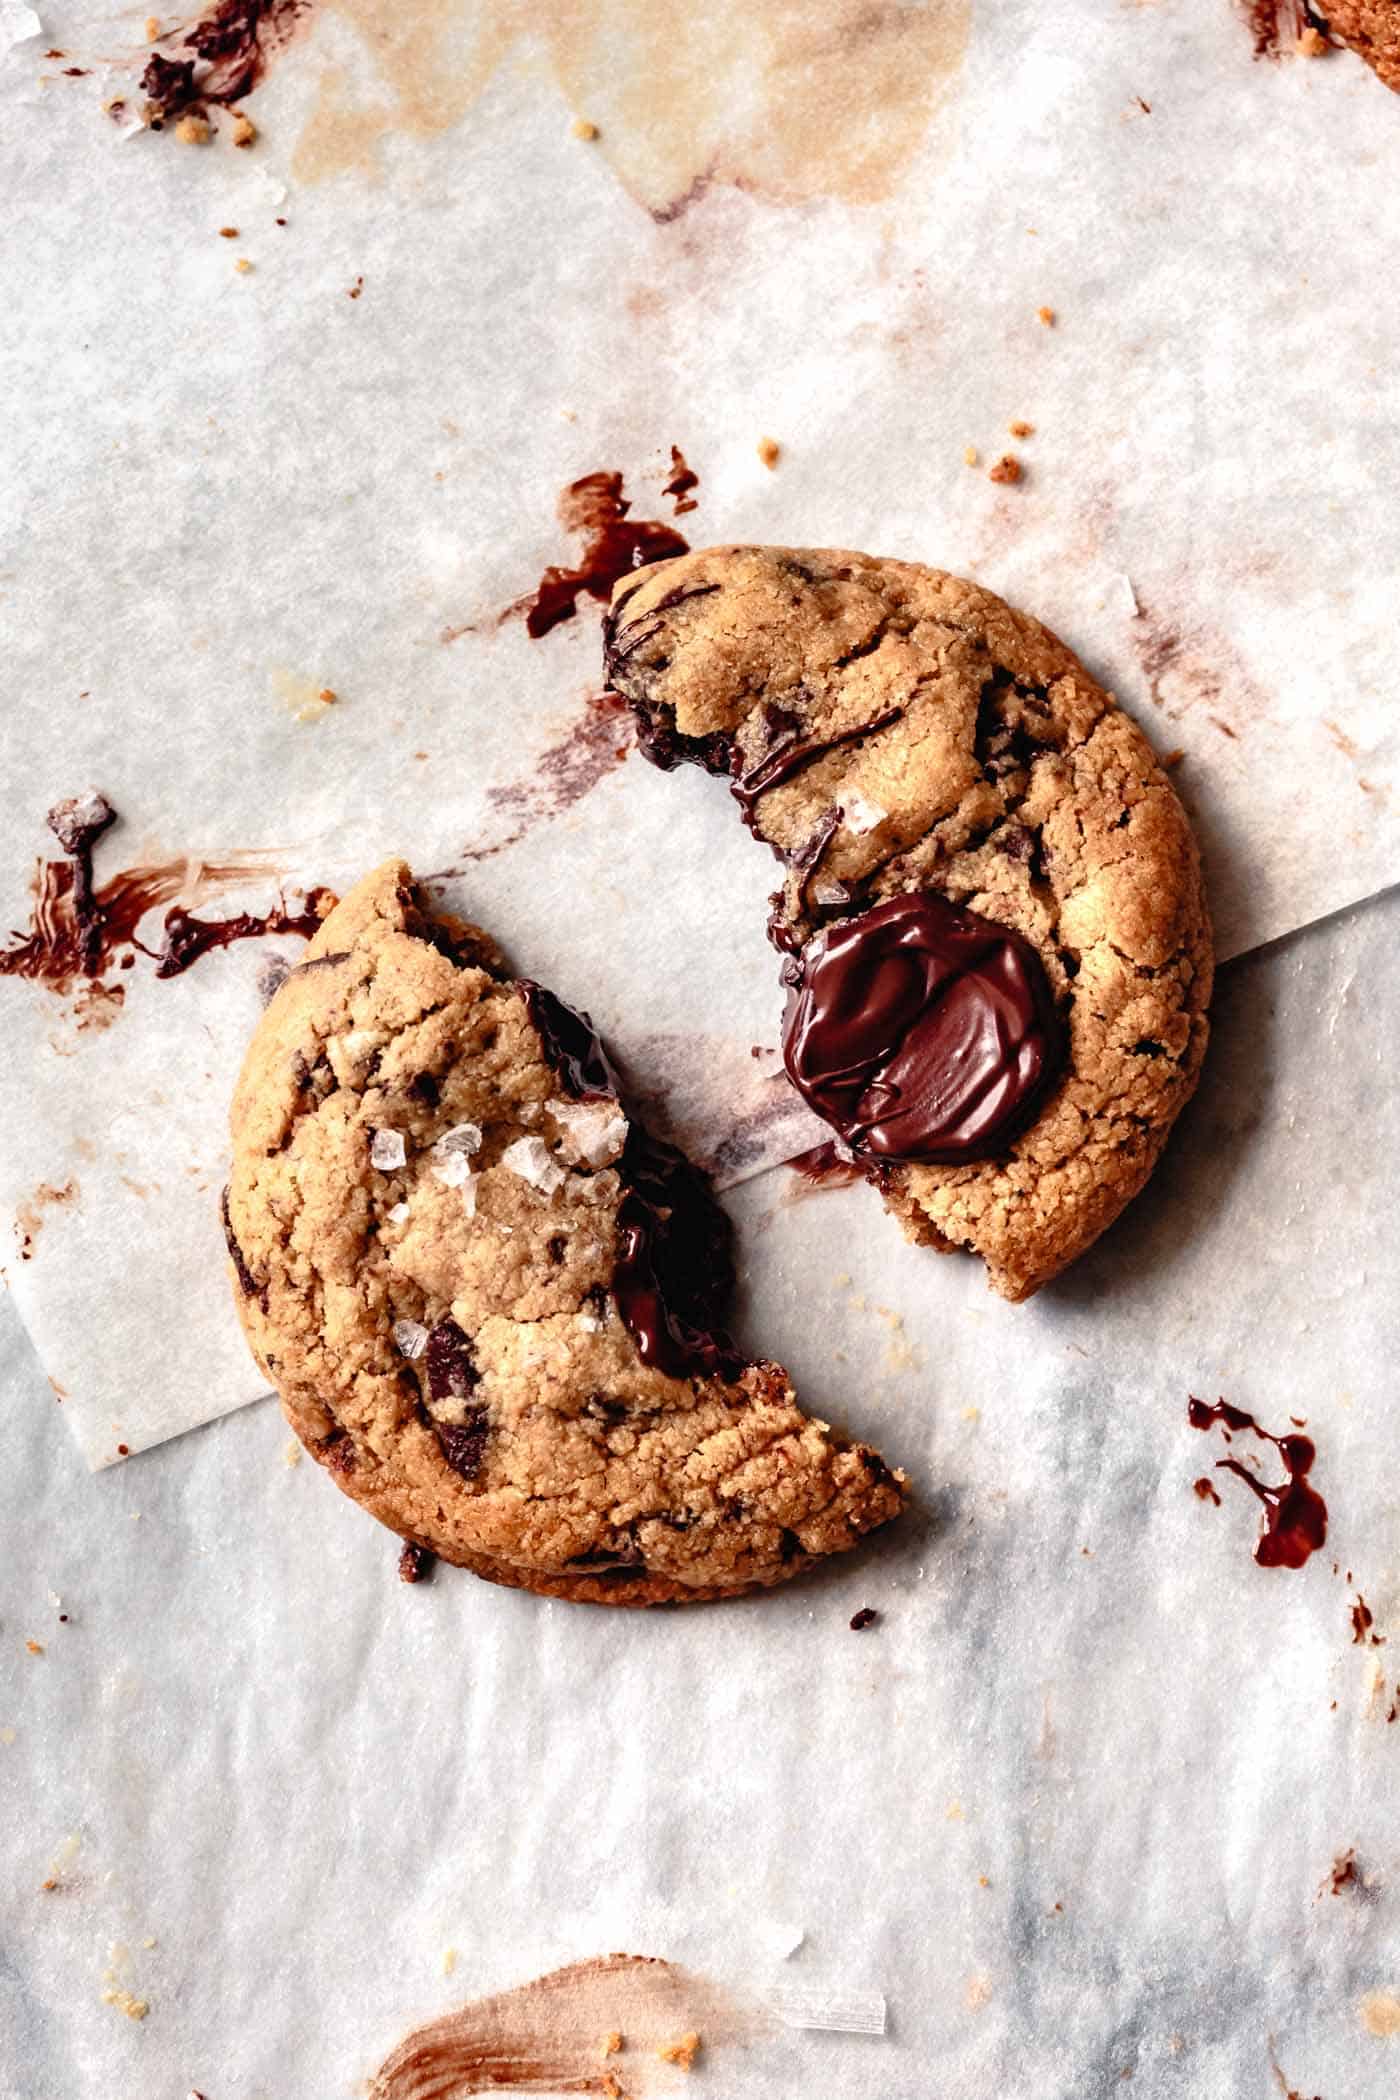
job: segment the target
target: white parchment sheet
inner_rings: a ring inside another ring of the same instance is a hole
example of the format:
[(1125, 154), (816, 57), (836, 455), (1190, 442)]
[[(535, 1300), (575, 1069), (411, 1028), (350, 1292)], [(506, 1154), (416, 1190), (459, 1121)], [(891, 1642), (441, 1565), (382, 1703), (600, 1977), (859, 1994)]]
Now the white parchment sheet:
[[(234, 1326), (217, 1218), (226, 1102), (275, 947), (240, 944), (165, 982), (139, 954), (104, 1025), (46, 986), (0, 975), (6, 1466), (0, 1468), (0, 2097), (319, 2100), (354, 2092), (409, 2024), (465, 1997), (610, 1948), (674, 1956), (719, 1981), (881, 1989), (887, 2035), (778, 2037), (717, 2052), (685, 2089), (762, 2096), (1392, 2096), (1400, 2082), (1397, 1564), (1394, 991), (1397, 753), (1399, 102), (1351, 57), (1260, 63), (1229, 0), (807, 8), (723, 0), (697, 14), (603, 0), (528, 12), (506, 0), (347, 0), (311, 7), (253, 99), (254, 146), (124, 134), (102, 103), (134, 92), (145, 17), (69, 5), (0, 8), (0, 359), (8, 407), (0, 499), (0, 894), (19, 938), (51, 803), (95, 783), (121, 813), (96, 874), (188, 861), (183, 901), (213, 918), (402, 854), (606, 1032), (644, 1096), (729, 1185), (745, 1273), (744, 1338), (790, 1363), (805, 1397), (909, 1468), (920, 1509), (870, 1552), (791, 1594), (704, 1614), (585, 1614), (451, 1577), (401, 1589), (391, 1541), (286, 1447)], [(909, 1250), (863, 1189), (795, 1202), (775, 1162), (802, 1139), (770, 1075), (780, 997), (762, 923), (775, 872), (715, 780), (648, 769), (600, 715), (597, 606), (535, 641), (506, 609), (579, 551), (554, 513), (563, 486), (604, 469), (622, 474), (634, 514), (712, 540), (847, 544), (968, 572), (1050, 622), (1171, 752), (1206, 855), (1225, 971), (1208, 1073), (1150, 1191), (1071, 1277), (1023, 1309), (990, 1299), (977, 1266)], [(1225, 1446), (1186, 1427), (1188, 1390), (1310, 1425), (1333, 1530), (1304, 1571), (1258, 1571), (1248, 1490), (1220, 1474), (1221, 1507), (1191, 1493)], [(676, 445), (700, 479), (686, 515), (662, 493)], [(141, 2023), (101, 1999), (114, 1941), (121, 1987), (151, 2003)], [(1385, 1646), (1352, 1645), (1358, 1595)], [(250, 855), (244, 884), (200, 874)]]
[[(0, 75), (13, 213), (0, 257), (0, 347), (11, 395), (6, 483), (3, 893), (18, 926), (50, 802), (95, 781), (125, 819), (98, 849), (102, 870), (269, 849), (289, 882), (342, 884), (387, 852), (462, 873), (452, 892), (529, 970), (590, 1011), (696, 1151), (743, 1175), (802, 1142), (749, 1050), (774, 1043), (780, 1000), (762, 928), (774, 864), (744, 836), (721, 783), (604, 760), (571, 807), (549, 752), (572, 751), (601, 674), (595, 606), (536, 642), (500, 611), (577, 551), (553, 515), (559, 488), (589, 471), (622, 471), (637, 517), (663, 518), (672, 443), (701, 476), (687, 536), (849, 544), (968, 570), (1056, 625), (1170, 750), (1202, 833), (1223, 954), (1238, 952), (1393, 881), (1400, 872), (1394, 654), (1400, 538), (1400, 383), (1384, 286), (1400, 263), (1400, 107), (1353, 59), (1259, 64), (1229, 7), (835, 9), (823, 38), (793, 9), (742, 10), (665, 40), (631, 7), (561, 10), (548, 35), (449, 0), (380, 10), (314, 11), (257, 96), (254, 148), (122, 134), (100, 105), (133, 90), (133, 70), (63, 71), (138, 47), (140, 24), (54, 7)], [(227, 1094), (256, 1011), (261, 949), (249, 944), (160, 983), (140, 958), (113, 1026), (79, 1029), (44, 988), (1, 980), (10, 1054), (0, 1077), (0, 1200), (43, 1219), (30, 1261), (7, 1260), (11, 1289), (93, 1465), (245, 1403), (259, 1390), (228, 1309), (216, 1216)], [(265, 874), (204, 908), (267, 905), (276, 883)], [(990, 483), (985, 466), (1005, 448), (1026, 463), (1020, 485)]]

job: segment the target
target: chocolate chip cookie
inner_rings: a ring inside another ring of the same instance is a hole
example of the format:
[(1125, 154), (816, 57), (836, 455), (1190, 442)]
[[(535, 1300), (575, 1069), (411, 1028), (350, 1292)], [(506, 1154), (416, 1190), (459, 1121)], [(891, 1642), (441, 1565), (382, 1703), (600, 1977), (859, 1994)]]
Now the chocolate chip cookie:
[(643, 751), (663, 770), (690, 760), (728, 778), (747, 827), (785, 864), (768, 931), (787, 958), (784, 1051), (788, 1074), (917, 1242), (980, 1253), (994, 1288), (1013, 1301), (1026, 1298), (1085, 1250), (1142, 1187), (1196, 1082), (1205, 1048), (1213, 953), (1196, 846), (1180, 802), (1142, 734), (1050, 631), (973, 583), (917, 565), (841, 552), (724, 546), (652, 566), (618, 584), (605, 627), (607, 678), (635, 709)]
[(1400, 0), (1332, 0), (1318, 9), (1331, 33), (1364, 58), (1388, 87), (1400, 93)]
[(718, 1598), (777, 1583), (848, 1547), (901, 1509), (905, 1483), (875, 1453), (802, 1414), (779, 1365), (747, 1361), (720, 1325), (732, 1282), (728, 1224), (699, 1173), (627, 1115), (604, 1049), (586, 1019), (536, 984), (511, 978), (496, 945), (478, 929), (432, 911), (401, 862), (389, 862), (364, 879), (331, 913), (267, 1009), (247, 1054), (232, 1108), (233, 1168), (223, 1210), (237, 1302), (247, 1337), (299, 1437), (345, 1491), (403, 1538), (498, 1582), (568, 1599), (630, 1605)]

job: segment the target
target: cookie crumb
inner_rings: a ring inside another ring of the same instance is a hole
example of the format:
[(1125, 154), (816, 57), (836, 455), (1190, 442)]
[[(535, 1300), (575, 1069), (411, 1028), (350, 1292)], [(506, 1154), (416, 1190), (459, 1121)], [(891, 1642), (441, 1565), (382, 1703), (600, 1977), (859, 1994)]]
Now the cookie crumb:
[(101, 2002), (116, 2007), (133, 2021), (143, 2021), (151, 2011), (149, 2002), (122, 1988), (108, 1987), (101, 1992)]
[(599, 2055), (601, 2061), (620, 2052), (623, 2040), (621, 2032), (613, 2029), (602, 2036), (599, 2047)]
[(361, 275), (356, 278), (354, 285), (348, 289), (347, 296), (352, 300), (358, 300), (362, 295), (364, 284), (364, 279)]
[(252, 272), (254, 266), (248, 258), (240, 257), (237, 261), (235, 267), (238, 274), (248, 274)]
[(1299, 55), (1309, 58), (1315, 58), (1323, 56), (1332, 48), (1326, 36), (1314, 26), (1308, 26), (1303, 29), (1298, 38), (1296, 47)]
[(583, 117), (575, 118), (572, 128), (572, 135), (579, 140), (587, 142), (596, 141), (600, 135), (598, 127), (595, 123)]
[(27, 1639), (26, 1644), (27, 1651), (34, 1655), (43, 1655), (45, 1652), (43, 1645), (32, 1639)]
[(400, 1581), (409, 1584), (415, 1584), (430, 1579), (435, 1565), (435, 1557), (431, 1552), (412, 1541), (405, 1541), (401, 1549), (398, 1560), (398, 1573)]
[(980, 456), (976, 447), (970, 444), (965, 447), (963, 456), (965, 464), (969, 467), (974, 467), (978, 465)]
[(1028, 438), (1034, 434), (1034, 426), (1029, 421), (1018, 419), (1012, 421), (1008, 426), (1009, 434), (1018, 439)]
[(760, 438), (756, 447), (759, 460), (770, 471), (775, 468), (781, 455), (781, 446), (775, 439), (766, 436)]
[(1175, 747), (1161, 758), (1160, 763), (1164, 770), (1171, 770), (1181, 762), (1185, 755), (1184, 749), (1180, 747)]
[(258, 136), (257, 127), (250, 118), (241, 112), (237, 112), (234, 116), (231, 128), (231, 137), (234, 147), (246, 148), (252, 145)]
[(442, 1952), (440, 1967), (443, 1976), (450, 1976), (454, 1971), (458, 1957), (456, 1948), (449, 1946)]
[(625, 2100), (623, 2089), (614, 2075), (605, 2072), (602, 2085), (602, 2091), (606, 2100)]
[(661, 2046), (657, 2051), (658, 2059), (674, 2064), (687, 2072), (691, 2069), (701, 2046), (701, 2036), (692, 2030), (683, 2035), (675, 2042)]
[(227, 225), (221, 227), (219, 230), (220, 237), (227, 239), (234, 239), (238, 237), (239, 233), (239, 228), (235, 226)]
[(1055, 310), (1047, 306), (1041, 306), (1037, 311), (1037, 317), (1040, 323), (1047, 328), (1055, 325), (1056, 317)]
[(980, 1409), (975, 1406), (966, 1406), (961, 1411), (961, 1418), (968, 1422), (976, 1422), (980, 1417)]
[(11, 1726), (0, 1727), (0, 1745), (7, 1747), (11, 1746), (17, 1739), (17, 1731)]
[(867, 1606), (860, 1609), (856, 1612), (849, 1622), (851, 1630), (859, 1631), (864, 1630), (877, 1622), (880, 1615), (875, 1608)]
[(300, 1464), (302, 1456), (302, 1447), (299, 1441), (293, 1439), (285, 1448), (283, 1454), (283, 1462), (289, 1468), (294, 1468)]
[(329, 706), (337, 704), (339, 696), (334, 689), (322, 688), (317, 693), (317, 699), (322, 705)]
[(988, 479), (999, 484), (1016, 484), (1022, 479), (1022, 468), (1020, 462), (1012, 455), (1004, 454), (988, 469)]
[(158, 40), (161, 32), (159, 18), (153, 15), (146, 17), (144, 28), (147, 42), (154, 42)]
[(188, 112), (177, 121), (174, 129), (176, 139), (185, 144), (208, 144), (212, 135), (212, 129), (207, 118), (192, 112)]
[(984, 1874), (978, 1876), (978, 1885), (982, 1888), (989, 1888), (991, 1884), (988, 1876)]

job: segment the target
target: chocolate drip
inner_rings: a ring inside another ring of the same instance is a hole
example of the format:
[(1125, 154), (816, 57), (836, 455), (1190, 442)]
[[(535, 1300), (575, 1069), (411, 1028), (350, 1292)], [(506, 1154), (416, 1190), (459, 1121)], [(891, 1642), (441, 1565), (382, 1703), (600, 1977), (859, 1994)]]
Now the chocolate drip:
[(584, 538), (582, 555), (575, 566), (551, 565), (545, 569), (531, 599), (525, 602), (526, 629), (531, 638), (540, 638), (563, 621), (575, 615), (579, 596), (586, 594), (606, 604), (616, 583), (636, 568), (689, 552), (689, 543), (677, 530), (661, 522), (630, 519), (631, 502), (623, 494), (623, 474), (601, 470), (570, 483), (559, 500), (560, 518), (567, 530)]
[(1224, 1426), (1227, 1437), (1246, 1430), (1278, 1451), (1285, 1469), (1285, 1483), (1272, 1488), (1233, 1457), (1217, 1461), (1217, 1469), (1227, 1470), (1243, 1481), (1264, 1507), (1263, 1527), (1253, 1554), (1259, 1566), (1299, 1568), (1325, 1543), (1328, 1514), (1325, 1502), (1308, 1480), (1316, 1455), (1314, 1441), (1303, 1435), (1276, 1436), (1262, 1428), (1251, 1414), (1220, 1399), (1212, 1406), (1190, 1395), (1187, 1415), (1192, 1427), (1205, 1431), (1217, 1422)]
[(303, 911), (293, 914), (281, 903), (262, 915), (243, 913), (218, 921), (199, 920), (176, 904), (165, 914), (165, 935), (154, 975), (164, 980), (182, 973), (206, 953), (239, 940), (273, 934), (298, 934), (309, 939), (319, 930), (323, 913), (336, 902), (331, 891), (317, 888), (307, 895)]

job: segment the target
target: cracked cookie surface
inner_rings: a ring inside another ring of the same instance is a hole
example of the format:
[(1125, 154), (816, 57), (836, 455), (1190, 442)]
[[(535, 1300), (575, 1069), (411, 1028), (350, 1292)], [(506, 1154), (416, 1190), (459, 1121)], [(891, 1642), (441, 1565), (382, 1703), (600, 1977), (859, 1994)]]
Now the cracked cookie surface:
[(603, 1052), (584, 1020), (530, 982), (512, 979), (489, 936), (427, 908), (402, 862), (369, 874), (331, 914), (267, 1008), (246, 1057), (232, 1108), (233, 1168), (223, 1207), (237, 1303), (247, 1337), (299, 1437), (347, 1493), (405, 1539), (498, 1582), (575, 1600), (635, 1605), (725, 1597), (785, 1580), (895, 1515), (904, 1502), (903, 1476), (800, 1411), (781, 1366), (743, 1362), (717, 1324), (730, 1283), (726, 1222), (694, 1169), (627, 1120)]
[(1027, 1297), (1085, 1251), (1143, 1185), (1198, 1077), (1206, 1043), (1213, 951), (1195, 841), (1180, 803), (1142, 733), (1049, 630), (971, 582), (920, 566), (843, 551), (715, 547), (646, 569), (618, 584), (604, 630), (609, 683), (634, 705), (644, 752), (665, 769), (687, 759), (728, 777), (747, 824), (786, 864), (768, 928), (776, 945), (796, 956), (821, 930), (906, 893), (929, 892), (1019, 933), (1037, 952), (1068, 1035), (1067, 1067), (1031, 1123), (1000, 1156), (967, 1164), (886, 1164), (870, 1171), (909, 1237), (945, 1251), (968, 1247), (984, 1257), (992, 1286), (1013, 1301)]

